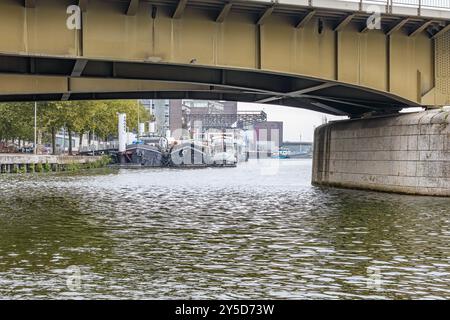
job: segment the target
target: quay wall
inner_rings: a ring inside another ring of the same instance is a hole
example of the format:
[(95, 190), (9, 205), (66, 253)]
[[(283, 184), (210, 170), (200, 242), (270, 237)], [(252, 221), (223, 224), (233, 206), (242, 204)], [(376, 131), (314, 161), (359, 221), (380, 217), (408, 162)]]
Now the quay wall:
[(332, 122), (318, 127), (315, 132), (312, 184), (317, 185), (361, 189), (421, 195), (450, 196), (450, 111), (442, 109), (416, 113), (382, 117)]
[(102, 156), (77, 156), (45, 155), (23, 154), (0, 154), (0, 173), (34, 172), (44, 165), (49, 165), (52, 171), (57, 171), (75, 165), (85, 165), (89, 166), (89, 164), (102, 160)]
[(96, 161), (101, 159), (101, 156), (72, 156), (50, 155), (45, 155), (23, 154), (0, 154), (0, 164), (15, 164), (19, 165), (22, 164), (36, 164), (40, 163), (59, 164), (73, 164), (71, 163), (83, 164)]

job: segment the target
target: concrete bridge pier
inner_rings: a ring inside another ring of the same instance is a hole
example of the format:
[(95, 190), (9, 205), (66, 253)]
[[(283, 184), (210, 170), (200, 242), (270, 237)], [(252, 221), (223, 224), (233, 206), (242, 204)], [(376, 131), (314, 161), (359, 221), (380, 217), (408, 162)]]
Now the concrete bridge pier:
[(317, 185), (361, 189), (410, 194), (440, 196), (450, 196), (450, 110), (440, 109), (416, 113), (364, 119), (337, 121), (329, 123), (317, 128), (315, 132), (313, 171), (312, 184)]

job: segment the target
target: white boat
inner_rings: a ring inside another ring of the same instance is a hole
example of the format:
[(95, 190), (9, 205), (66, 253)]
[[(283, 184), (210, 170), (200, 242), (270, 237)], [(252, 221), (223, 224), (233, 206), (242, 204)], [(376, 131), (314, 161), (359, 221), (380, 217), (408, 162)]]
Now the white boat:
[(235, 145), (234, 139), (229, 138), (222, 136), (217, 136), (212, 139), (211, 148), (212, 153), (211, 158), (212, 165), (221, 166), (236, 166), (238, 161), (237, 156), (236, 143)]
[(182, 166), (187, 167), (192, 167), (203, 166), (208, 165), (211, 161), (209, 154), (209, 148), (206, 146), (200, 143), (192, 141), (184, 141), (174, 145), (169, 151), (170, 157), (170, 165), (173, 166), (178, 167)]

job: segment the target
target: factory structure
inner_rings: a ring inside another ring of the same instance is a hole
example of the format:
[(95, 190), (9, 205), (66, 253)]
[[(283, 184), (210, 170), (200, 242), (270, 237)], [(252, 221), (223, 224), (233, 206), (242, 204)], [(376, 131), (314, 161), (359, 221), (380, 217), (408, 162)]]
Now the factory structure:
[(190, 140), (188, 139), (201, 140), (212, 135), (224, 133), (231, 134), (235, 140), (244, 140), (251, 154), (257, 152), (256, 156), (265, 155), (270, 156), (273, 151), (277, 151), (282, 144), (283, 134), (283, 123), (279, 122), (267, 121), (267, 114), (263, 111), (238, 111), (237, 102), (221, 101), (205, 101), (185, 99), (183, 100), (141, 100), (141, 104), (153, 115), (154, 123), (150, 126), (153, 130), (153, 135), (163, 136), (170, 140)]
[[(194, 162), (194, 159), (183, 159), (189, 154), (195, 154), (195, 149), (199, 154), (197, 158), (202, 158), (202, 164), (215, 163), (220, 163), (226, 158), (229, 163), (245, 161), (251, 158), (312, 158), (313, 147), (311, 142), (283, 141), (283, 121), (267, 121), (267, 114), (263, 111), (246, 111), (238, 110), (237, 102), (219, 101), (208, 101), (185, 99), (183, 100), (140, 100), (140, 103), (151, 116), (151, 122), (139, 123), (138, 130), (128, 131), (126, 123), (126, 114), (119, 114), (118, 139), (101, 144), (81, 148), (78, 152), (82, 154), (90, 154), (106, 152), (117, 149), (119, 153), (128, 154), (129, 162), (145, 162), (148, 167), (149, 163), (153, 166), (176, 165), (180, 163)], [(157, 147), (157, 151), (148, 146)], [(131, 159), (138, 156), (140, 160)], [(180, 152), (182, 148), (189, 150)], [(147, 156), (150, 151), (151, 157)], [(153, 150), (142, 150), (148, 148)], [(232, 152), (234, 156), (230, 158)]]

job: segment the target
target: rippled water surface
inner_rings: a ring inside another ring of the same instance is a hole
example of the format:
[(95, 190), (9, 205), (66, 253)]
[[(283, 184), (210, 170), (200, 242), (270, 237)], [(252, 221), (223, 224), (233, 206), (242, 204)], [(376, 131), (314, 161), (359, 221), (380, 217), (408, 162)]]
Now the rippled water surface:
[(74, 175), (65, 174), (26, 176), (0, 175), (0, 298), (135, 298), (298, 298), (314, 299), (397, 298), (450, 298), (450, 199), (396, 195), (359, 191), (315, 188), (310, 185), (311, 160), (284, 160), (245, 163), (236, 168), (183, 170), (168, 169), (91, 172)]

